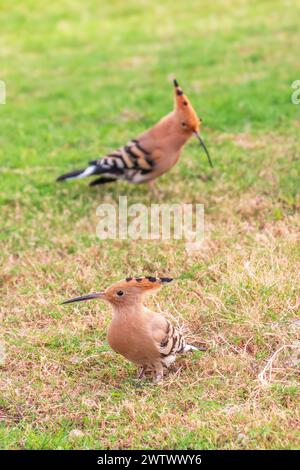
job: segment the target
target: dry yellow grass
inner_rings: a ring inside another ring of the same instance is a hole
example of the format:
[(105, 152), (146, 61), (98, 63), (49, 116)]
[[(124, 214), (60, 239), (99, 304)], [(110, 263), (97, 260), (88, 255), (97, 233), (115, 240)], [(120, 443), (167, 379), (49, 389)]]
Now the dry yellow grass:
[[(59, 446), (97, 446), (113, 448), (143, 447), (158, 448), (163, 447), (249, 448), (296, 447), (299, 434), (299, 364), (300, 360), (299, 283), (299, 213), (294, 213), (278, 220), (269, 217), (275, 208), (267, 197), (246, 193), (240, 198), (219, 197), (214, 211), (206, 216), (206, 236), (202, 251), (188, 256), (179, 245), (176, 250), (172, 241), (160, 245), (144, 242), (136, 244), (125, 242), (126, 248), (118, 241), (112, 243), (109, 252), (101, 246), (82, 247), (75, 253), (66, 254), (67, 247), (72, 245), (72, 237), (61, 230), (56, 234), (58, 246), (56, 250), (44, 247), (27, 250), (17, 256), (7, 255), (4, 271), (2, 297), (6, 309), (2, 311), (5, 328), (4, 335), (8, 352), (1, 383), (2, 400), (1, 419), (22, 429), (20, 436), (32, 432), (31, 422), (39, 433), (49, 433), (44, 446), (55, 445), (56, 430), (64, 429)], [(57, 304), (67, 296), (100, 288), (129, 273), (140, 273), (142, 256), (144, 271), (158, 274), (171, 273), (179, 278), (174, 287), (166, 289), (148, 300), (154, 309), (166, 311), (187, 328), (192, 341), (206, 343), (208, 352), (188, 355), (178, 361), (161, 387), (135, 382), (135, 369), (112, 352), (106, 342), (105, 335), (110, 313), (108, 308), (97, 302), (66, 309)], [(82, 231), (94, 233), (87, 216), (78, 221)], [(68, 439), (68, 433), (77, 428), (84, 432), (76, 439)], [(123, 255), (121, 260), (114, 257), (116, 249)], [(156, 432), (160, 432), (160, 441), (156, 441)], [(27, 441), (20, 437), (19, 445)]]
[[(6, 358), (0, 368), (0, 448), (67, 448), (283, 449), (300, 448), (299, 384), (300, 276), (299, 120), (300, 107), (291, 104), (291, 83), (299, 77), (299, 2), (271, 2), (232, 0), (173, 2), (143, 1), (55, 0), (41, 4), (37, 0), (1, 1), (1, 47), (9, 60), (2, 61), (0, 80), (7, 82), (7, 104), (0, 107), (1, 232), (0, 237), (1, 269), (1, 343), (5, 344)], [(150, 203), (147, 189), (124, 184), (91, 189), (83, 182), (58, 187), (54, 182), (57, 176), (111, 150), (142, 132), (170, 110), (172, 95), (168, 80), (175, 74), (203, 119), (203, 135), (215, 164), (211, 172), (195, 141), (187, 145), (177, 166), (159, 181), (163, 203), (205, 203), (205, 240), (201, 251), (187, 254), (183, 241), (162, 242), (100, 241), (96, 236), (96, 207), (102, 202), (117, 203), (119, 195), (128, 195), (128, 203)], [(167, 313), (187, 329), (192, 340), (206, 344), (209, 350), (181, 357), (161, 386), (135, 381), (135, 368), (109, 349), (105, 335), (110, 316), (109, 308), (97, 302), (63, 308), (59, 302), (75, 295), (102, 288), (128, 275), (168, 275), (178, 280), (149, 300), (149, 306)]]

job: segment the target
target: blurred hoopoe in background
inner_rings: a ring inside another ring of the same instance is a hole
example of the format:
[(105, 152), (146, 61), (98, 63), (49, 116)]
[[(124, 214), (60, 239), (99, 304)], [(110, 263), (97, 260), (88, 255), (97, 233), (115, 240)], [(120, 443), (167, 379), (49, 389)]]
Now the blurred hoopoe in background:
[(149, 276), (137, 278), (129, 278), (114, 284), (102, 292), (97, 292), (67, 300), (63, 304), (99, 298), (108, 302), (112, 305), (113, 315), (108, 331), (108, 341), (112, 349), (134, 363), (141, 367), (138, 378), (143, 378), (148, 370), (152, 372), (155, 382), (159, 382), (163, 378), (164, 368), (168, 368), (176, 359), (177, 354), (200, 349), (194, 346), (187, 344), (184, 338), (165, 317), (146, 308), (143, 304), (144, 294), (151, 292), (172, 281), (172, 278), (158, 278)]
[(129, 141), (126, 145), (111, 153), (101, 158), (89, 162), (89, 166), (85, 169), (72, 171), (59, 177), (56, 181), (62, 181), (74, 179), (80, 179), (88, 176), (101, 175), (101, 177), (96, 179), (90, 183), (91, 186), (115, 181), (119, 179), (125, 180), (132, 183), (142, 183), (147, 182), (150, 188), (154, 189), (154, 180), (172, 168), (178, 160), (182, 149), (185, 144), (193, 135), (197, 138), (204, 149), (212, 168), (212, 163), (206, 147), (200, 135), (200, 129), (201, 121), (176, 80), (174, 80), (175, 106), (173, 111), (163, 118), (154, 126), (136, 138)]

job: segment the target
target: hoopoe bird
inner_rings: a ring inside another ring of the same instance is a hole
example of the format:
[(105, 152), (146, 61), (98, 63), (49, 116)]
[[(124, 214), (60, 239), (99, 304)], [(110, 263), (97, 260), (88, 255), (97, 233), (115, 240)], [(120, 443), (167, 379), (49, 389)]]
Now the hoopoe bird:
[(101, 299), (110, 303), (112, 307), (113, 315), (108, 330), (108, 342), (112, 349), (140, 367), (139, 379), (145, 378), (147, 372), (151, 372), (154, 377), (154, 383), (162, 380), (165, 371), (176, 359), (176, 355), (200, 349), (189, 344), (175, 327), (162, 315), (152, 311), (143, 305), (144, 294), (151, 292), (172, 281), (172, 278), (158, 278), (149, 276), (147, 277), (128, 278), (112, 285), (102, 292), (97, 292), (70, 299), (63, 302), (65, 304), (93, 299)]
[(59, 177), (56, 181), (79, 179), (91, 176), (102, 175), (90, 183), (90, 186), (112, 182), (119, 180), (125, 180), (131, 183), (148, 183), (150, 189), (154, 190), (155, 180), (174, 166), (178, 160), (184, 145), (193, 135), (198, 139), (206, 154), (211, 168), (212, 162), (209, 153), (200, 135), (201, 122), (187, 97), (183, 92), (176, 80), (174, 80), (175, 105), (173, 111), (161, 119), (157, 124), (126, 144), (126, 145), (111, 153), (98, 159), (90, 161), (86, 169), (72, 171)]

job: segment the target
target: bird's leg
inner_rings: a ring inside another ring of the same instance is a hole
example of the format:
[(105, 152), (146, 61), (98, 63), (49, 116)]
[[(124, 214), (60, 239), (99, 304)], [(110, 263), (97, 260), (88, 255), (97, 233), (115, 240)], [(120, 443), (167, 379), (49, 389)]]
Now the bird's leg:
[(140, 380), (144, 379), (145, 377), (146, 379), (146, 373), (145, 375), (146, 369), (146, 367), (145, 366), (141, 366), (140, 370), (138, 372), (137, 378)]
[(155, 369), (154, 372), (154, 378), (153, 382), (156, 383), (158, 383), (162, 381), (164, 372), (162, 364), (158, 364)]
[(149, 188), (152, 194), (157, 198), (159, 198), (160, 194), (160, 193), (156, 186), (155, 180), (151, 180), (147, 182)]

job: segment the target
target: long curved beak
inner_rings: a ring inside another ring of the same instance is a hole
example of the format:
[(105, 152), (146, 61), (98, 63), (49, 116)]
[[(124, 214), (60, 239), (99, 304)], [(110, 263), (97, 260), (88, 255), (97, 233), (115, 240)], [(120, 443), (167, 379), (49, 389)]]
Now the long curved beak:
[(213, 166), (211, 158), (206, 146), (199, 133), (198, 132), (194, 132), (194, 134), (199, 141), (207, 156), (209, 163), (211, 167), (212, 169), (213, 167)]
[(84, 301), (92, 299), (100, 298), (104, 298), (104, 292), (96, 292), (94, 293), (93, 293), (77, 297), (65, 301), (61, 303), (64, 304), (66, 304), (75, 302)]

